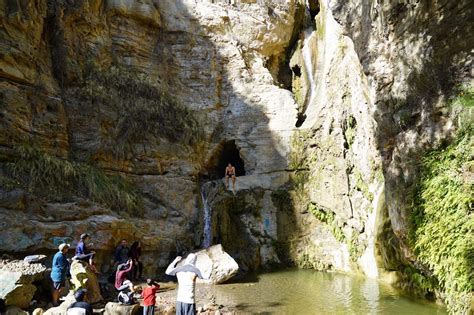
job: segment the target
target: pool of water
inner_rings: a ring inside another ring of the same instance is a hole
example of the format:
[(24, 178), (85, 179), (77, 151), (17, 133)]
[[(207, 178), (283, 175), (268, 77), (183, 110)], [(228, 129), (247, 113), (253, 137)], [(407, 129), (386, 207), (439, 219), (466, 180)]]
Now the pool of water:
[(373, 279), (368, 279), (358, 276), (320, 272), (308, 270), (286, 270), (250, 276), (239, 283), (235, 283), (213, 286), (208, 293), (213, 295), (217, 304), (222, 304), (239, 314), (377, 314), (397, 315), (412, 314), (417, 315), (430, 314), (448, 314), (444, 308), (428, 301), (414, 299), (401, 295), (399, 291), (390, 286)]

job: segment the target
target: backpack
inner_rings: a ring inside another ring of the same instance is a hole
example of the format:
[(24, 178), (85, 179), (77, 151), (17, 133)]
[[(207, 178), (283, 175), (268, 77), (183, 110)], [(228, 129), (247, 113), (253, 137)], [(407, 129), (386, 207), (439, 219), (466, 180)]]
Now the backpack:
[(134, 304), (133, 299), (133, 293), (131, 292), (126, 293), (128, 292), (120, 291), (117, 298), (120, 304), (130, 305)]

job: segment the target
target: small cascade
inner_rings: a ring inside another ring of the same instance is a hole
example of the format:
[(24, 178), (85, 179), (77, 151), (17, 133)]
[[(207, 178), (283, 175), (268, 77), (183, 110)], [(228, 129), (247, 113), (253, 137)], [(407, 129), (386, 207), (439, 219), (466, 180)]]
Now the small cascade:
[(212, 209), (209, 204), (207, 198), (205, 189), (206, 185), (203, 185), (201, 189), (201, 194), (204, 211), (204, 220), (203, 239), (202, 246), (203, 248), (207, 248), (211, 246), (212, 244)]
[(202, 248), (206, 248), (211, 247), (213, 239), (212, 224), (213, 224), (212, 220), (213, 214), (212, 203), (215, 199), (218, 193), (222, 190), (223, 184), (221, 180), (216, 180), (204, 183), (201, 187), (201, 197), (202, 199), (204, 219)]
[(373, 210), (369, 215), (366, 224), (366, 231), (368, 238), (368, 242), (367, 247), (365, 251), (358, 261), (358, 264), (366, 276), (372, 278), (376, 278), (379, 276), (379, 272), (377, 264), (376, 253), (376, 240), (378, 224), (380, 213), (380, 208), (382, 207), (384, 200), (384, 187), (381, 183), (375, 192), (375, 197), (373, 201)]
[(307, 108), (312, 102), (315, 95), (315, 89), (316, 89), (313, 70), (314, 71), (312, 59), (312, 55), (310, 42), (313, 36), (315, 36), (315, 32), (313, 26), (309, 26), (304, 32), (304, 40), (303, 44), (302, 53), (304, 64), (308, 80), (309, 87), (309, 93), (306, 99), (306, 104), (305, 108)]

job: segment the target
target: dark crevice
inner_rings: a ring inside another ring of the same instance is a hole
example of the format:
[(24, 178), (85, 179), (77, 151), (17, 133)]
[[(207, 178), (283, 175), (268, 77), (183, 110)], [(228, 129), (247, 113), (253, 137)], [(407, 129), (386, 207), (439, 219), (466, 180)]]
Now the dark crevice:
[(291, 68), (291, 69), (293, 73), (296, 77), (301, 77), (301, 69), (299, 65), (295, 65), (295, 66)]
[(307, 116), (307, 115), (301, 112), (298, 112), (297, 115), (297, 121), (295, 125), (295, 127), (299, 128), (300, 127), (301, 127), (305, 120)]
[(48, 9), (44, 32), (44, 35), (49, 44), (51, 56), (53, 74), (59, 85), (62, 89), (64, 87), (67, 71), (66, 63), (67, 53), (64, 36), (64, 29), (61, 17), (63, 8), (55, 1), (47, 1)]
[[(290, 67), (290, 60), (292, 55), (296, 48), (300, 33), (304, 26), (305, 21), (306, 7), (302, 4), (298, 2), (295, 12), (295, 23), (292, 31), (292, 35), (289, 43), (283, 54), (277, 57), (273, 56), (271, 58), (267, 63), (270, 67), (273, 64), (277, 71), (272, 71), (269, 69), (273, 76), (277, 84), (282, 88), (292, 91), (292, 77), (293, 73)], [(277, 75), (273, 75), (274, 72)]]
[(311, 21), (315, 21), (314, 20), (316, 16), (320, 11), (320, 7), (319, 2), (318, 0), (310, 0), (308, 1), (309, 7), (309, 14), (310, 12)]

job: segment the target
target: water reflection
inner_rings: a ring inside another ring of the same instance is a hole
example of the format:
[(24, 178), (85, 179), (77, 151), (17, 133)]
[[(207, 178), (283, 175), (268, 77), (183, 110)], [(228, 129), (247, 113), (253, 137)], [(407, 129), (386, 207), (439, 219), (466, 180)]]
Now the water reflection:
[(213, 294), (216, 298), (216, 302), (230, 307), (240, 314), (395, 314), (431, 314), (446, 314), (444, 309), (434, 304), (423, 301), (410, 299), (400, 296), (398, 292), (391, 287), (380, 283), (376, 280), (355, 276), (319, 272), (307, 270), (286, 270), (254, 276), (249, 283), (244, 282), (221, 285), (213, 287)]

